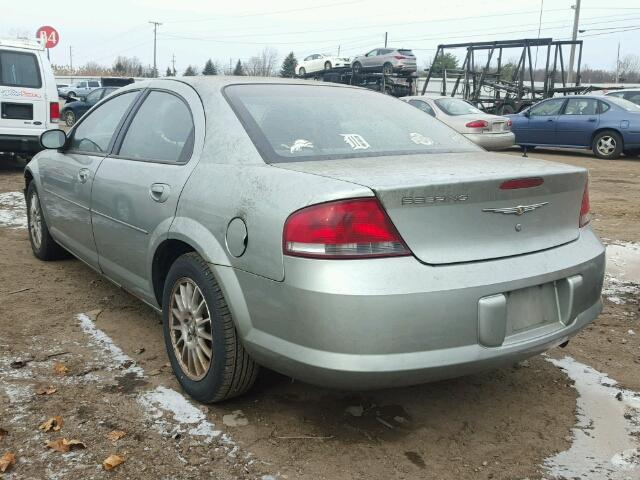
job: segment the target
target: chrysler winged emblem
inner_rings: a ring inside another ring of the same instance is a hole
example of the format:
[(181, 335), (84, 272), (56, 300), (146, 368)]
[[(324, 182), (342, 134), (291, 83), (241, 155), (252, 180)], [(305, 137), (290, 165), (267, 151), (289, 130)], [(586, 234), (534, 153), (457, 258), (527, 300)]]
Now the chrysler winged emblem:
[(496, 208), (488, 208), (481, 210), (484, 212), (488, 212), (506, 214), (514, 214), (520, 216), (528, 212), (535, 210), (544, 206), (550, 202), (545, 202), (541, 203), (527, 205), (519, 205), (514, 207)]

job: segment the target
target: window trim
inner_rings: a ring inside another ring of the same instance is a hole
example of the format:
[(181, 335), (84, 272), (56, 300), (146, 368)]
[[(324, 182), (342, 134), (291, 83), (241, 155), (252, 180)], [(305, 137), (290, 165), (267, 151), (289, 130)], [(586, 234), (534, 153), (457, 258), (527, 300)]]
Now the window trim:
[(38, 79), (37, 86), (27, 86), (16, 84), (6, 83), (6, 84), (2, 82), (2, 63), (0, 59), (0, 86), (8, 87), (21, 88), (39, 89), (43, 87), (40, 59), (38, 57), (35, 53), (9, 50), (0, 49), (0, 56), (4, 53), (8, 53), (18, 55), (34, 57), (36, 67), (36, 71)]
[[(194, 156), (195, 148), (195, 120), (191, 108), (186, 100), (181, 95), (174, 91), (162, 88), (146, 88), (136, 103), (135, 108), (131, 110), (126, 120), (121, 127), (112, 146), (110, 158), (139, 162), (181, 166), (188, 165)], [(134, 158), (120, 155), (120, 150), (131, 125), (145, 101), (152, 92), (161, 92), (170, 94), (175, 96), (184, 103), (191, 118), (192, 124), (194, 128), (194, 144), (191, 153), (186, 161), (180, 162), (163, 160), (143, 159)]]
[(88, 110), (72, 128), (67, 135), (67, 141), (61, 150), (64, 154), (86, 155), (91, 156), (106, 157), (110, 155), (113, 150), (114, 145), (125, 119), (130, 115), (131, 109), (135, 106), (144, 90), (138, 89), (132, 89), (120, 93), (109, 98), (108, 101), (112, 101), (122, 95), (133, 92), (136, 93), (136, 96), (116, 127), (105, 152), (89, 152), (78, 150), (73, 150), (69, 148), (72, 139), (77, 129), (93, 112), (94, 109), (96, 109), (102, 105), (102, 100), (100, 100)]

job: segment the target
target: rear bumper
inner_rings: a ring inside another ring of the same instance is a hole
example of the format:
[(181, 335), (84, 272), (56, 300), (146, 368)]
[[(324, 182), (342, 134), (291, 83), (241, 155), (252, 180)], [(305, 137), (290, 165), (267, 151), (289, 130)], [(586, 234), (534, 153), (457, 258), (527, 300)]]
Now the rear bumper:
[(470, 134), (465, 134), (464, 136), (478, 145), (488, 150), (498, 150), (510, 148), (515, 144), (515, 136), (513, 132), (506, 132), (502, 133), (492, 133)]
[[(589, 229), (584, 229), (578, 241), (546, 251), (491, 261), (439, 266), (424, 265), (412, 257), (390, 259), (342, 261), (320, 261), (285, 257), (285, 282), (278, 282), (227, 267), (212, 267), (219, 277), (246, 348), (258, 363), (296, 378), (316, 384), (348, 389), (366, 389), (415, 384), (463, 375), (512, 363), (544, 351), (565, 341), (597, 317), (602, 307), (600, 299), (605, 263), (604, 247)], [(580, 278), (564, 306), (567, 314), (564, 320), (510, 334), (511, 325), (502, 324), (504, 340), (493, 346), (487, 346), (486, 320), (481, 319), (480, 300), (524, 288), (556, 282), (563, 285), (567, 278)]]
[(39, 139), (39, 135), (0, 135), (0, 152), (27, 153), (34, 154), (42, 150)]

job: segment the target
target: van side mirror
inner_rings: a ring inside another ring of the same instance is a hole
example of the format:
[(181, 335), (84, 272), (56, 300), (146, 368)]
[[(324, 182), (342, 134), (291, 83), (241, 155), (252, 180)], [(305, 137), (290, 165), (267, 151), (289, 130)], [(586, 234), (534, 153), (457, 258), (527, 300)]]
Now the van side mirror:
[(48, 149), (59, 149), (63, 147), (66, 143), (67, 139), (66, 133), (62, 130), (58, 129), (52, 129), (46, 131), (41, 134), (40, 139), (40, 143), (43, 148)]

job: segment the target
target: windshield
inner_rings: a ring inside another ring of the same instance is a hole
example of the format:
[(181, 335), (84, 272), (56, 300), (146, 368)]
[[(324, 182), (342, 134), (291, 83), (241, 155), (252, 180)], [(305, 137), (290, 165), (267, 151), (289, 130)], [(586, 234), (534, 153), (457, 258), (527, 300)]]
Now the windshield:
[(32, 88), (39, 88), (42, 86), (38, 64), (36, 56), (32, 53), (28, 53), (9, 51), (0, 51), (0, 85), (17, 87)]
[(607, 96), (607, 100), (611, 101), (614, 104), (630, 112), (640, 112), (640, 106), (628, 100), (610, 96)]
[(257, 84), (253, 85), (235, 85), (227, 87), (224, 92), (257, 148), (267, 163), (394, 155), (475, 151), (479, 148), (449, 127), (408, 104), (392, 97), (368, 90), (318, 85)]
[(444, 99), (438, 99), (434, 101), (442, 111), (447, 114), (453, 116), (471, 114), (479, 114), (483, 113), (482, 111), (463, 100), (452, 98), (448, 98)]

